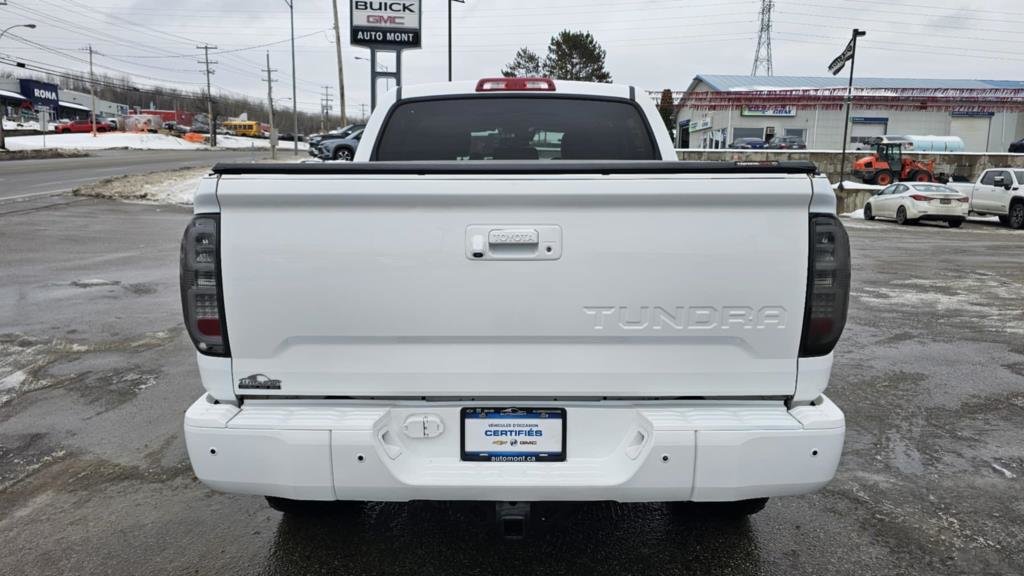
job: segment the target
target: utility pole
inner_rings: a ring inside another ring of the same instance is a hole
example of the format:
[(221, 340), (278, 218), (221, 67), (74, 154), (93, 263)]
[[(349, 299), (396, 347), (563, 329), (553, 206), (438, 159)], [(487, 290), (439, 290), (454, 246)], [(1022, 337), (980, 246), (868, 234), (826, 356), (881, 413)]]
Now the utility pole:
[(321, 99), (321, 132), (323, 133), (327, 131), (326, 125), (327, 127), (330, 111), (334, 107), (330, 104), (334, 101), (330, 93), (331, 87), (326, 85), (322, 86), (324, 93)]
[(90, 84), (91, 110), (91, 136), (95, 138), (97, 136), (96, 123), (96, 111), (95, 88), (95, 76), (93, 66), (93, 50), (91, 44), (88, 46), (89, 58)]
[(292, 78), (293, 98), (292, 96), (293, 108), (293, 133), (292, 137), (294, 146), (294, 155), (298, 157), (298, 136), (299, 132), (298, 127), (297, 98), (297, 82), (296, 69), (295, 46), (294, 17), (294, 0), (285, 0), (290, 10), (291, 42)]
[(452, 3), (453, 1), (461, 3), (465, 3), (465, 0), (448, 0), (448, 46), (448, 81), (451, 82), (453, 78), (452, 51), (453, 51), (452, 38)]
[(763, 69), (765, 76), (773, 76), (773, 69), (771, 43), (772, 23), (772, 14), (774, 7), (774, 0), (762, 0), (760, 12), (760, 23), (758, 39), (751, 74), (751, 76), (757, 76), (759, 71)]
[(853, 101), (853, 88), (854, 72), (857, 38), (866, 36), (867, 32), (855, 28), (852, 32), (850, 43), (848, 45), (850, 70), (847, 95), (845, 99), (846, 108), (842, 147), (840, 177), (838, 188), (840, 192), (844, 192), (844, 187), (847, 149), (848, 131), (850, 120), (850, 114)]
[(341, 127), (348, 125), (345, 98), (345, 94), (342, 53), (341, 49), (339, 19), (337, 0), (332, 0), (333, 7), (335, 39), (338, 71), (338, 90), (339, 108), (341, 120)]
[(209, 60), (209, 50), (216, 50), (217, 46), (212, 46), (208, 45), (197, 46), (196, 48), (204, 51), (204, 60), (197, 62), (205, 65), (205, 69), (207, 89), (208, 120), (210, 135), (210, 147), (216, 147), (216, 124), (213, 112), (213, 101), (212, 97), (210, 76), (216, 72), (210, 69), (211, 64), (215, 64), (218, 62)]
[(273, 82), (277, 82), (272, 77), (272, 73), (278, 70), (270, 68), (270, 59), (269, 50), (266, 53), (266, 62), (267, 68), (262, 70), (267, 74), (266, 80), (268, 89), (269, 118), (270, 128), (270, 137), (271, 158), (276, 159), (277, 136), (275, 131), (274, 118), (274, 109), (272, 87)]

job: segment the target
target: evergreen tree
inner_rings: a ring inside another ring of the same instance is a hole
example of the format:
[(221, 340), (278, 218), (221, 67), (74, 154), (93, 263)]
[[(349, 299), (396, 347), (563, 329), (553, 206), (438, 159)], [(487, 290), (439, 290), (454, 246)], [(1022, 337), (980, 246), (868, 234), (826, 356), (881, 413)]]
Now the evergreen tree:
[(610, 83), (612, 79), (610, 74), (605, 68), (605, 60), (606, 52), (597, 42), (589, 32), (575, 32), (564, 30), (551, 39), (543, 66), (544, 71), (547, 76), (556, 79)]
[(507, 65), (501, 72), (504, 77), (537, 77), (542, 76), (541, 60), (538, 55), (527, 47), (523, 47), (518, 50), (512, 62)]

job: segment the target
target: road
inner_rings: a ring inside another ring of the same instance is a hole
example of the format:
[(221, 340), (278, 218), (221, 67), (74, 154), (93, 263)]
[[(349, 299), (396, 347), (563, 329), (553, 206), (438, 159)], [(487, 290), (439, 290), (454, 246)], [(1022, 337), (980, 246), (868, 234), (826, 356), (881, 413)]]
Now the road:
[(497, 541), (477, 508), (426, 504), (369, 504), (354, 513), (283, 519), (259, 498), (219, 494), (196, 482), (190, 470), (182, 437), (182, 413), (201, 392), (193, 349), (181, 328), (177, 273), (178, 241), (189, 215), (185, 209), (77, 198), (71, 202), (0, 217), (0, 400), (0, 533), (4, 535), (1, 574), (495, 574), (708, 574), (723, 575), (1024, 574), (1024, 308), (1023, 233), (974, 222), (956, 230), (930, 225), (903, 227), (883, 222), (847, 221), (853, 242), (854, 285), (849, 324), (838, 349), (830, 395), (848, 416), (846, 448), (836, 480), (815, 495), (774, 499), (763, 512), (737, 525), (672, 515), (666, 506), (598, 503), (572, 508), (568, 523), (548, 523), (524, 541)]
[(93, 152), (90, 157), (1, 161), (0, 166), (0, 202), (61, 193), (101, 179), (124, 174), (136, 174), (187, 167), (197, 167), (222, 161), (245, 161), (267, 157), (270, 153), (266, 151), (207, 151), (141, 150), (106, 150)]

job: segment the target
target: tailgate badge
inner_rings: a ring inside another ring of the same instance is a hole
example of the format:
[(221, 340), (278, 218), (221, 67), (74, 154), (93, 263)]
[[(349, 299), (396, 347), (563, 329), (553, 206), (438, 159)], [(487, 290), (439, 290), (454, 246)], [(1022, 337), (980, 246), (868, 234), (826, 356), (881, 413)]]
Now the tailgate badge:
[(256, 389), (281, 390), (281, 381), (276, 379), (272, 379), (263, 374), (255, 374), (239, 379), (238, 386), (239, 389)]

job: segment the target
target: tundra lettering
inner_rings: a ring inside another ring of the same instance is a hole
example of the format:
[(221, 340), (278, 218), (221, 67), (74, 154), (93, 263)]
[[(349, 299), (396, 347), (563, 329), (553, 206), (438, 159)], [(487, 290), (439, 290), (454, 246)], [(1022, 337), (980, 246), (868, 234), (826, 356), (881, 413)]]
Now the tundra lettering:
[[(765, 306), (755, 310), (749, 307), (726, 306), (719, 308), (712, 306), (677, 307), (645, 306), (634, 307), (622, 306), (583, 306), (583, 312), (593, 318), (592, 330), (603, 330), (610, 326), (625, 330), (703, 330), (715, 328), (726, 330), (731, 328), (754, 329), (774, 328), (779, 329), (786, 329), (786, 309), (780, 306)], [(606, 319), (610, 320), (606, 327)]]

